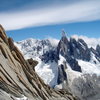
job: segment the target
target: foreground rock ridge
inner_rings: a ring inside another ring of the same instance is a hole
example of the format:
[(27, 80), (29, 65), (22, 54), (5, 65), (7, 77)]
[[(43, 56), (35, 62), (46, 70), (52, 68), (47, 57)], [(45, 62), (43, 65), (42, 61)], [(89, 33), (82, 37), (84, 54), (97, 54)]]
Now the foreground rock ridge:
[(33, 65), (35, 66), (37, 63), (36, 61), (32, 63), (32, 61), (31, 59), (26, 61), (21, 53), (18, 49), (14, 44), (12, 39), (7, 37), (5, 31), (1, 25), (0, 26), (0, 100), (19, 100), (15, 98), (24, 98), (20, 100), (75, 100), (76, 100), (72, 95), (72, 94), (67, 91), (64, 90), (60, 91), (62, 90), (57, 91), (49, 87), (48, 85), (44, 84), (43, 80), (40, 79), (34, 70)]

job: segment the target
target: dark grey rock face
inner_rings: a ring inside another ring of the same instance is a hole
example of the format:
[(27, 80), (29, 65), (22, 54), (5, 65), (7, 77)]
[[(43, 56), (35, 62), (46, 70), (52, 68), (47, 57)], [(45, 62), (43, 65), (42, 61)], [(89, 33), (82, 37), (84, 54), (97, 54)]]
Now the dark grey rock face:
[(100, 58), (100, 45), (97, 45), (96, 50)]
[(69, 50), (70, 46), (69, 48), (69, 42), (66, 36), (65, 35), (63, 36), (62, 37), (58, 44), (57, 50), (58, 54), (61, 54), (63, 56), (69, 55)]
[(86, 60), (84, 61), (89, 61), (90, 59), (90, 50), (87, 45), (84, 41), (85, 40), (80, 39), (79, 38), (77, 42), (75, 39), (71, 38), (70, 41), (70, 54), (73, 55), (74, 58), (79, 59)]
[(59, 84), (64, 82), (65, 79), (67, 82), (67, 75), (65, 71), (65, 66), (61, 64), (58, 68), (58, 76), (57, 83)]
[(66, 61), (68, 62), (72, 69), (73, 70), (75, 71), (82, 72), (81, 69), (81, 68), (78, 64), (77, 60), (75, 58), (71, 57), (70, 58), (66, 57)]
[[(61, 54), (64, 58), (65, 56), (66, 61), (68, 62), (72, 69), (73, 70), (81, 72), (81, 68), (78, 64), (78, 62), (74, 59), (79, 56), (77, 55), (78, 53), (78, 52), (74, 50), (78, 49), (72, 45), (78, 44), (77, 43), (76, 40), (72, 39), (74, 40), (68, 41), (68, 40), (66, 36), (64, 35), (61, 39), (58, 45), (57, 50), (58, 53), (56, 53), (60, 55)], [(72, 42), (73, 41), (75, 42)], [(76, 55), (76, 56), (75, 57), (75, 55)]]
[[(91, 47), (90, 49), (91, 53), (93, 53), (96, 59), (100, 62), (100, 56), (99, 52), (100, 52), (99, 46), (98, 44), (95, 51), (95, 49)], [(94, 61), (95, 64), (98, 62)]]
[(59, 56), (57, 53), (56, 49), (54, 50), (50, 50), (45, 53), (40, 57), (42, 61), (45, 61), (43, 62), (48, 63), (49, 61), (54, 62), (52, 61), (58, 62)]

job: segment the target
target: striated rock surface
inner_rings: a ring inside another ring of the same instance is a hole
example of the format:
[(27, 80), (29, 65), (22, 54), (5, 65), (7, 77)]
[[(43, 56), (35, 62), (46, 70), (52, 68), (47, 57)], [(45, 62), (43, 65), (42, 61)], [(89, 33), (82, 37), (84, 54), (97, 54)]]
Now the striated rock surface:
[(12, 39), (7, 37), (4, 30), (2, 26), (0, 24), (0, 100), (20, 100), (18, 99), (15, 98), (22, 98), (21, 100), (76, 100), (72, 95), (71, 93), (68, 93), (68, 91), (57, 91), (49, 87), (48, 85), (44, 84), (43, 80), (41, 80), (35, 72), (34, 70), (34, 66), (37, 65), (38, 62), (34, 61), (31, 59), (30, 59), (26, 61), (21, 53), (18, 49), (14, 44)]

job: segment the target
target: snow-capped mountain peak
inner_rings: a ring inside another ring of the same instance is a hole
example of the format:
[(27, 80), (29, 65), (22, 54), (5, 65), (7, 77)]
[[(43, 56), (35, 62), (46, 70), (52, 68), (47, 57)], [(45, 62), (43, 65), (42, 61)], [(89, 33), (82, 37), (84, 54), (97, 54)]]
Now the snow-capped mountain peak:
[(56, 49), (55, 48), (57, 45), (59, 40), (51, 38), (42, 40), (38, 39), (28, 38), (30, 39), (23, 40), (16, 43), (15, 44), (18, 48), (19, 46), (20, 52), (21, 50), (24, 55), (26, 59), (31, 58), (41, 57), (43, 54), (52, 49)]
[[(100, 46), (98, 45), (97, 44), (96, 49), (91, 47), (88, 47), (88, 44), (83, 40), (85, 39), (72, 37), (70, 38), (66, 37), (65, 33), (64, 33), (60, 40), (52, 39), (52, 38), (41, 40), (33, 39), (29, 39), (25, 40), (15, 43), (17, 45), (24, 55), (24, 56), (26, 59), (31, 58), (38, 60), (39, 64), (35, 67), (35, 70), (39, 76), (43, 79), (45, 83), (50, 85), (52, 87), (59, 86), (63, 88), (67, 85), (70, 84), (69, 86), (71, 86), (75, 78), (81, 77), (81, 75), (88, 74), (90, 75), (95, 74), (99, 76), (100, 70)], [(65, 86), (62, 86), (63, 85)]]

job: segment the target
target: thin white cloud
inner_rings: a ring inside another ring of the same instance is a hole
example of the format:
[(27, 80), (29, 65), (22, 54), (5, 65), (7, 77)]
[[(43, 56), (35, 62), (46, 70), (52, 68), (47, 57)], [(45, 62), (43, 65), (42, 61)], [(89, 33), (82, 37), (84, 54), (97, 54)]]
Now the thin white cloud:
[(0, 13), (0, 24), (2, 24), (5, 28), (7, 30), (14, 30), (23, 28), (33, 26), (33, 27), (47, 25), (58, 24), (63, 23), (67, 23), (82, 22), (87, 21), (100, 20), (100, 0), (81, 0), (80, 2), (72, 3), (67, 5), (57, 6), (57, 4), (54, 8), (54, 6), (43, 9), (42, 8), (38, 10), (34, 9), (36, 10), (33, 9), (25, 11), (8, 12), (4, 13)]
[(74, 38), (77, 40), (79, 39), (79, 38), (84, 40), (88, 45), (89, 48), (92, 47), (95, 49), (97, 48), (95, 47), (99, 44), (100, 46), (100, 38), (90, 38), (86, 36), (80, 35), (81, 36), (75, 35), (70, 36)]
[(45, 38), (49, 40), (52, 45), (52, 46), (56, 47), (58, 45), (59, 41), (58, 39), (51, 37), (47, 37), (49, 38)]

